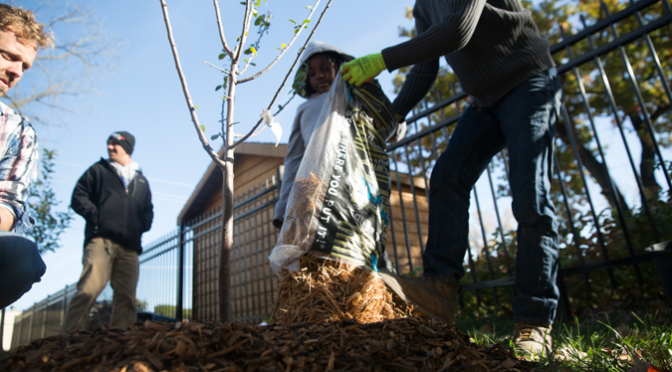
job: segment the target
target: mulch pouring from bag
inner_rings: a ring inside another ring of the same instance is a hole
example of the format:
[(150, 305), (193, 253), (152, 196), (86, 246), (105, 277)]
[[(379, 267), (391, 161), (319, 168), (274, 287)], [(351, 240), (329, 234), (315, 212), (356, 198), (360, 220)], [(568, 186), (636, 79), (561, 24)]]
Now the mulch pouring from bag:
[(360, 323), (371, 323), (403, 317), (412, 312), (412, 309), (394, 302), (392, 293), (378, 276), (369, 269), (356, 267), (345, 263), (317, 257), (311, 254), (300, 256), (300, 271), (294, 272), (283, 270), (279, 285), (279, 290), (271, 317), (272, 322), (279, 324), (287, 324), (304, 322), (319, 323), (353, 319)]
[(92, 332), (78, 331), (36, 340), (30, 344), (12, 350), (9, 356), (0, 360), (0, 371), (99, 371), (128, 372), (175, 371), (223, 372), (228, 371), (270, 372), (301, 371), (319, 372), (342, 371), (530, 371), (532, 364), (515, 359), (507, 350), (498, 345), (487, 348), (480, 348), (469, 342), (469, 338), (454, 327), (427, 319), (411, 317), (364, 324), (352, 320), (327, 323), (306, 323), (260, 326), (238, 323), (206, 323), (194, 322), (160, 323), (147, 321), (143, 324), (137, 323), (128, 330), (109, 328)]

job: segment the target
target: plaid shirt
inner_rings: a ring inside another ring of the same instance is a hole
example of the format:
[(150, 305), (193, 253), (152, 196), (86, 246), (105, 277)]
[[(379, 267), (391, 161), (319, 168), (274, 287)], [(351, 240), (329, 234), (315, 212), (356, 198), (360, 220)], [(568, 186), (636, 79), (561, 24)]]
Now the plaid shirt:
[(37, 178), (37, 168), (39, 155), (37, 138), (34, 130), (27, 118), (20, 115), (0, 101), (0, 206), (10, 211), (15, 217), (15, 223), (11, 230), (21, 234), (30, 230), (35, 223), (35, 219), (29, 216), (27, 212), (27, 201), (30, 186)]

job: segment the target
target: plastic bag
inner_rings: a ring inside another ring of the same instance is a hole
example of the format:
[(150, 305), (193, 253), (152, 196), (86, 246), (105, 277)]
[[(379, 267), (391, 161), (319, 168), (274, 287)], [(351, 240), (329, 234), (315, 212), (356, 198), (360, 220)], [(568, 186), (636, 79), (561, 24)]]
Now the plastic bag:
[(300, 255), (308, 252), (322, 257), (376, 270), (377, 263), (385, 249), (389, 216), (390, 183), (389, 178), (389, 159), (385, 149), (385, 141), (396, 133), (396, 124), (391, 104), (376, 81), (357, 88), (346, 84), (338, 74), (333, 83), (297, 174), (295, 182), (288, 199), (287, 210), (278, 241), (269, 258), (274, 271), (279, 274), (282, 268), (298, 272)]

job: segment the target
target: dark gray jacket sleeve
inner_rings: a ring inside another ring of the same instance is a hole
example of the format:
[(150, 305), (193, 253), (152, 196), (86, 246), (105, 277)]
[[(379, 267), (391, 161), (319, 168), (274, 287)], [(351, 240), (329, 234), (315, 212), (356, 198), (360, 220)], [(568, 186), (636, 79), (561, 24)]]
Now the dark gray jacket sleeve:
[[(439, 69), (439, 57), (428, 61), (422, 62), (415, 64), (407, 75), (405, 80), (399, 93), (393, 102), (393, 106), (395, 113), (400, 115), (405, 118), (409, 111), (411, 111), (415, 105), (423, 99), (434, 83), (437, 77)], [(424, 33), (430, 27), (429, 23), (420, 16), (415, 16), (416, 29), (419, 34)]]
[(417, 2), (413, 12), (416, 20), (417, 36), (409, 41), (384, 49), (382, 53), (387, 69), (391, 72), (401, 67), (413, 65), (432, 60), (461, 49), (468, 44), (475, 30), (487, 0), (447, 0), (448, 8), (440, 23), (433, 25), (422, 19), (422, 14), (418, 10)]
[(298, 170), (303, 158), (306, 148), (306, 144), (304, 143), (301, 131), (301, 113), (297, 113), (292, 128), (289, 140), (287, 153), (284, 160), (284, 171), (279, 198), (274, 210), (274, 225), (276, 221), (281, 223), (284, 221), (284, 217), (286, 210), (288, 198), (293, 186)]

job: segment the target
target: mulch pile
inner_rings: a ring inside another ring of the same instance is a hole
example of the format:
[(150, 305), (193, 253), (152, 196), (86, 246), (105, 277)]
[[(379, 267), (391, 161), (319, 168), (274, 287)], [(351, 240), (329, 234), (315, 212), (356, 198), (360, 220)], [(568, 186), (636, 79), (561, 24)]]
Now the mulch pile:
[(469, 338), (454, 327), (427, 319), (410, 317), (377, 323), (361, 324), (353, 320), (328, 323), (303, 323), (288, 325), (257, 326), (240, 323), (202, 323), (194, 322), (160, 323), (147, 321), (143, 324), (137, 323), (128, 330), (109, 328), (92, 332), (82, 331), (40, 339), (11, 351), (9, 356), (0, 360), (0, 371), (104, 371), (127, 372), (170, 371), (197, 371), (202, 372), (251, 371), (308, 371), (312, 372), (347, 371), (530, 371), (532, 364), (515, 359), (507, 350), (498, 345), (483, 349), (469, 343)]
[(279, 324), (288, 324), (304, 322), (319, 323), (353, 319), (360, 323), (371, 323), (404, 317), (413, 310), (401, 301), (393, 302), (393, 294), (379, 277), (369, 269), (356, 267), (351, 265), (306, 254), (300, 257), (300, 271), (294, 272), (283, 270), (279, 285), (279, 290), (271, 317), (272, 322)]

